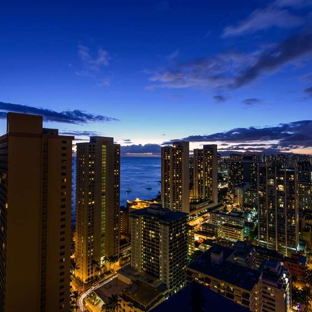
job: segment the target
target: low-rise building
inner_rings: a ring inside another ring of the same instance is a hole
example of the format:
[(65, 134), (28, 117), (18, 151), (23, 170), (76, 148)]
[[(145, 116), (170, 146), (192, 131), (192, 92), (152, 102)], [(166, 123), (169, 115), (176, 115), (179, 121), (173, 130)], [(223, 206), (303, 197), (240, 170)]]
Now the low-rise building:
[(187, 268), (187, 281), (190, 282), (194, 280), (202, 284), (223, 296), (253, 311), (260, 311), (259, 280), (261, 272), (234, 263), (227, 260), (231, 257), (235, 250), (231, 248), (216, 244), (207, 251), (188, 265)]
[(283, 262), (285, 266), (289, 271), (291, 275), (291, 276), (295, 276), (298, 281), (304, 281), (306, 275), (307, 267), (307, 260), (305, 256), (298, 254), (292, 254), (290, 258), (288, 257), (284, 257)]
[(219, 229), (219, 237), (221, 237), (224, 239), (232, 241), (243, 240), (244, 238), (244, 227), (234, 225), (225, 223), (221, 225)]
[(187, 281), (190, 282), (194, 280), (200, 283), (221, 295), (255, 312), (291, 312), (291, 275), (282, 263), (276, 260), (272, 260), (264, 261), (258, 270), (237, 264), (232, 261), (236, 250), (232, 248), (226, 247), (216, 244), (192, 262), (187, 267)]

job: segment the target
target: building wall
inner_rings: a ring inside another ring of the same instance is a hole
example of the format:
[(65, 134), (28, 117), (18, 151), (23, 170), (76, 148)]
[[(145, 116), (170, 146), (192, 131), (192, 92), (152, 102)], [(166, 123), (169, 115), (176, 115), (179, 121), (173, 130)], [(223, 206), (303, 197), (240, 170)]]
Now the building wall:
[(278, 251), (286, 256), (297, 249), (299, 238), (299, 221), (298, 198), (298, 177), (296, 169), (285, 169), (280, 166), (261, 166), (258, 172), (258, 237), (260, 246)]
[(194, 149), (193, 165), (194, 169), (193, 178), (194, 184), (193, 189), (194, 187), (193, 198), (196, 200), (208, 200), (211, 202), (218, 203), (218, 186), (217, 149), (217, 145), (204, 145), (204, 149)]
[(189, 213), (189, 197), (190, 193), (189, 188), (189, 142), (176, 142), (171, 146), (162, 147), (161, 178), (162, 182), (161, 189), (162, 206), (170, 209), (174, 211), (179, 211)]
[(97, 273), (93, 260), (100, 266), (104, 265), (107, 258), (114, 255), (119, 255), (120, 228), (119, 220), (120, 210), (120, 146), (113, 143), (113, 138), (97, 137), (91, 137), (89, 143), (81, 143), (77, 144), (77, 166), (76, 209), (76, 261), (79, 269), (75, 271), (77, 277), (84, 282), (90, 282)]
[[(6, 216), (1, 221), (5, 239), (2, 246), (2, 256), (4, 251), (5, 266), (1, 268), (0, 276), (6, 281), (2, 285), (0, 297), (0, 311), (10, 312), (21, 311), (69, 311), (69, 284), (70, 280), (69, 271), (70, 261), (71, 221), (71, 168), (72, 154), (71, 137), (58, 136), (57, 130), (50, 129), (46, 131), (42, 127), (42, 116), (37, 116), (8, 113), (8, 134), (2, 137), (2, 159), (0, 172), (2, 185), (0, 205), (1, 215)], [(63, 184), (63, 179), (68, 180)]]

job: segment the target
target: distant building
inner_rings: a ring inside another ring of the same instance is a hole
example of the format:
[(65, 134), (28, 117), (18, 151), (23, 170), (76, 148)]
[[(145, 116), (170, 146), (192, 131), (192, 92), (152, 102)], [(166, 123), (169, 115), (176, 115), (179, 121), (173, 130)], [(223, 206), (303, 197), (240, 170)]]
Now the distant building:
[(114, 143), (113, 138), (101, 137), (91, 137), (89, 143), (77, 143), (77, 150), (76, 213), (76, 224), (75, 257), (78, 268), (75, 272), (76, 276), (84, 283), (89, 282), (96, 274), (94, 260), (101, 267), (105, 262), (105, 257), (115, 256), (119, 256), (120, 230), (119, 218), (120, 212), (120, 146)]
[(258, 154), (231, 154), (229, 159), (227, 163), (228, 163), (229, 190), (234, 191), (235, 186), (240, 185), (245, 182), (249, 183), (251, 189), (255, 190), (257, 187), (257, 169), (261, 161), (261, 156)]
[(299, 218), (298, 195), (298, 173), (296, 168), (285, 168), (279, 164), (269, 166), (265, 165), (259, 167), (258, 172), (258, 241), (260, 246), (275, 250), (287, 256), (296, 251), (299, 243)]
[(207, 201), (217, 203), (218, 201), (218, 162), (217, 145), (204, 145), (202, 149), (194, 149), (193, 164), (194, 171), (193, 178), (194, 183), (193, 187), (194, 191), (193, 196), (194, 201)]
[(190, 190), (189, 183), (189, 142), (180, 141), (182, 142), (174, 142), (172, 146), (166, 146), (161, 149), (162, 156), (161, 163), (161, 192), (162, 206), (168, 208), (173, 211), (178, 211), (188, 213), (190, 212), (189, 203)]
[(144, 271), (157, 277), (165, 284), (170, 294), (177, 291), (185, 285), (185, 268), (188, 250), (187, 214), (180, 212), (174, 212), (155, 205), (148, 208), (130, 212), (131, 234), (131, 267), (135, 269), (139, 272)]
[(0, 312), (7, 312), (23, 311), (28, 312), (42, 312), (69, 311), (70, 283), (71, 210), (72, 148), (72, 137), (59, 135), (57, 129), (44, 129), (42, 116), (8, 113), (7, 118), (7, 133), (0, 138), (0, 247)]

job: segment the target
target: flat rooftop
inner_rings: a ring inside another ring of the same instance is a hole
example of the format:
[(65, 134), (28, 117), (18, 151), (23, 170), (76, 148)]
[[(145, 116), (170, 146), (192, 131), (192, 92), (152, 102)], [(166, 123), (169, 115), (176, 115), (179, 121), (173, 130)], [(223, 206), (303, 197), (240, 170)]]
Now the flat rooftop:
[(192, 305), (192, 293), (196, 292), (196, 298), (203, 298), (203, 305), (200, 311), (218, 312), (223, 311), (242, 312), (246, 312), (250, 311), (249, 309), (244, 307), (221, 295), (195, 282), (192, 282), (172, 296), (167, 300), (166, 300), (150, 311), (155, 312), (170, 312), (174, 311), (193, 312), (195, 311)]
[(143, 282), (138, 280), (129, 285), (126, 289), (123, 290), (122, 295), (123, 297), (123, 295), (132, 300), (133, 300), (146, 307), (148, 306), (160, 297), (163, 296), (162, 292), (156, 288), (154, 288), (147, 284)]
[(109, 297), (114, 294), (122, 294), (123, 290), (127, 288), (129, 286), (125, 283), (124, 283), (116, 278), (110, 282), (95, 290), (94, 290), (97, 295), (106, 303), (108, 302), (108, 297)]
[(130, 212), (130, 216), (145, 216), (151, 218), (155, 218), (163, 222), (172, 222), (184, 217), (187, 218), (187, 214), (182, 212), (175, 212), (170, 210), (166, 208), (162, 208), (161, 206), (157, 205), (152, 205), (148, 208), (146, 208)]
[[(241, 288), (251, 291), (256, 283), (258, 283), (261, 273), (259, 271), (242, 266), (231, 262), (226, 260), (234, 253), (235, 249), (230, 248), (215, 244), (208, 250), (201, 255), (186, 267), (193, 270), (223, 281)], [(223, 251), (223, 260), (220, 264), (216, 264), (211, 261), (211, 253), (219, 254)]]
[(151, 287), (155, 288), (159, 287), (162, 283), (162, 281), (156, 277), (152, 275), (145, 272), (140, 272), (135, 270), (130, 266), (132, 265), (128, 265), (118, 270), (118, 274), (122, 275), (130, 279), (132, 280), (130, 281), (141, 281), (145, 283), (150, 285)]

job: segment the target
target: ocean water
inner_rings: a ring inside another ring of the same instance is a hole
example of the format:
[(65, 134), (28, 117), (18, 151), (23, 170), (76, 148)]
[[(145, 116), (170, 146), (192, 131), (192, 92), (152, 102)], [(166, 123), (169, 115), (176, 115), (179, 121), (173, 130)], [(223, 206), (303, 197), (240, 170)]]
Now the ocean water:
[[(161, 189), (160, 185), (161, 175), (161, 157), (121, 157), (121, 163), (120, 178), (121, 182), (120, 193), (120, 204), (125, 205), (127, 199), (132, 200), (138, 198), (148, 200), (155, 198), (159, 193)], [(132, 192), (125, 192), (129, 190)]]
[[(155, 198), (159, 193), (161, 189), (160, 187), (161, 173), (161, 157), (121, 157), (120, 163), (120, 205), (126, 206), (126, 199), (133, 200), (137, 198), (148, 200)], [(76, 166), (76, 156), (73, 159), (73, 210), (75, 210)], [(125, 191), (130, 190), (130, 193)]]

